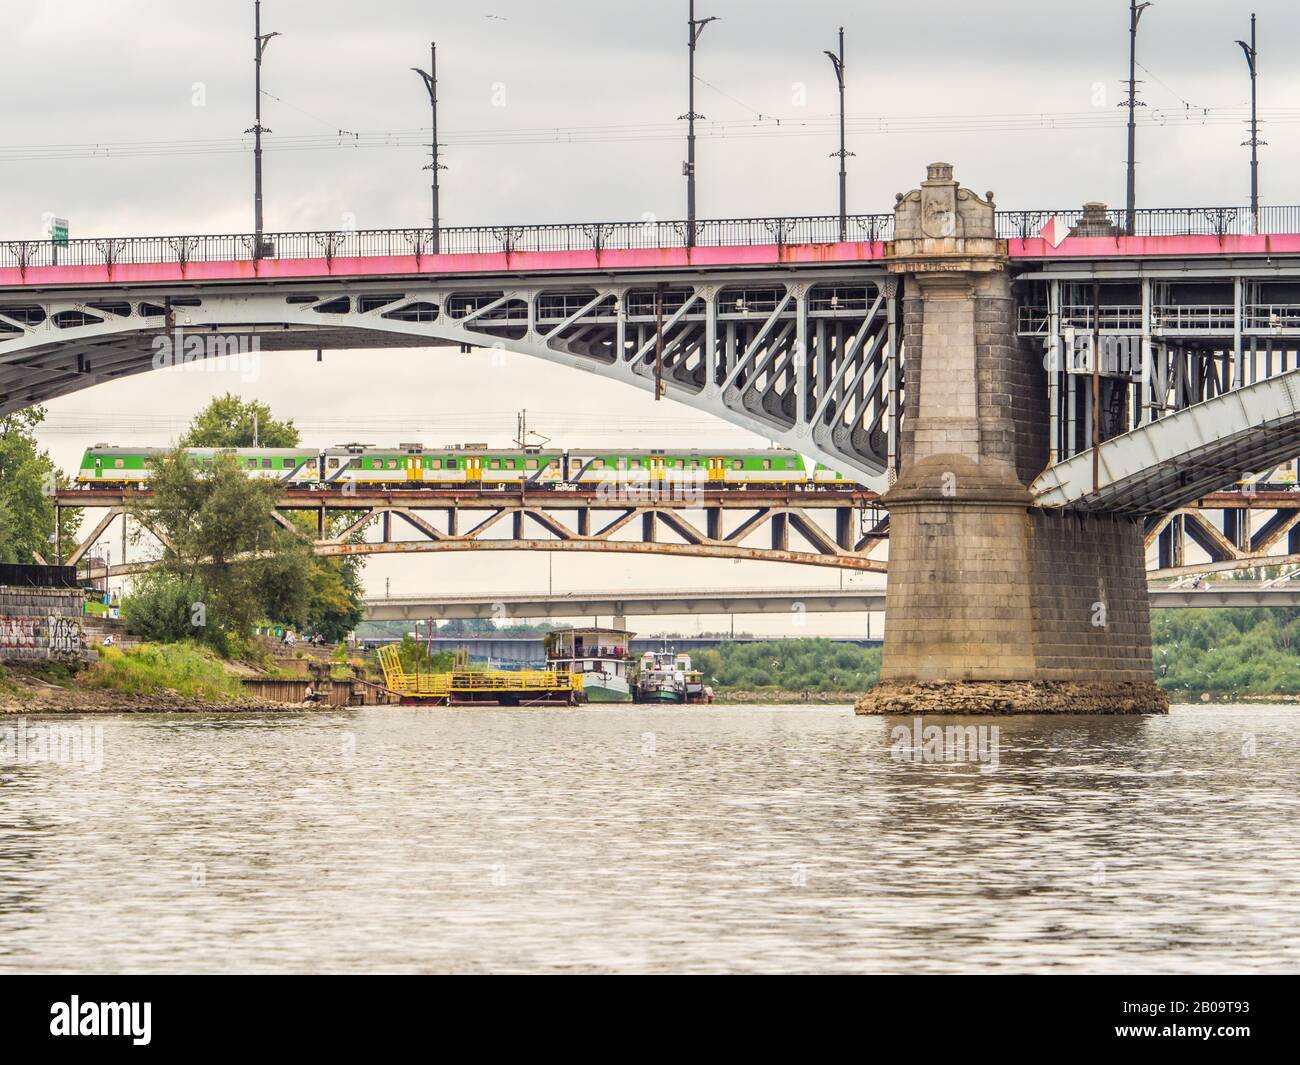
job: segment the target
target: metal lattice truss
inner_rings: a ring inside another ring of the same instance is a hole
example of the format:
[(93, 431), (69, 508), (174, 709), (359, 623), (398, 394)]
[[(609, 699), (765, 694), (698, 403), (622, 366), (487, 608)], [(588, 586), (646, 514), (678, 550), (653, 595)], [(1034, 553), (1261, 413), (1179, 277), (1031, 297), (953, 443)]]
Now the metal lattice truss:
[(570, 275), (525, 283), (514, 279), (354, 281), (330, 278), (299, 282), (217, 283), (158, 289), (6, 295), (0, 299), (0, 414), (146, 370), (285, 349), (458, 346), (516, 351), (625, 382), (700, 409), (859, 478), (882, 473), (895, 452), (901, 361), (896, 324), (896, 282), (875, 267), (665, 272), (648, 276)]
[(1300, 563), (1300, 492), (1256, 490), (1248, 485), (1246, 490), (1214, 494), (1199, 501), (1197, 505), (1145, 520), (1144, 533), (1149, 557), (1154, 564), (1152, 578), (1189, 578), (1210, 573), (1257, 569), (1269, 567), (1293, 567)]
[[(491, 491), (456, 493), (413, 490), (376, 493), (339, 491), (289, 493), (273, 514), (283, 527), (311, 541), (318, 557), (335, 557), (419, 553), (538, 550), (641, 554), (785, 562), (883, 573), (885, 562), (872, 556), (887, 540), (889, 522), (874, 493), (850, 491), (712, 491), (695, 498), (671, 499), (645, 492), (622, 495)], [(126, 561), (126, 519), (136, 522), (147, 493), (75, 490), (59, 493), (55, 504), (104, 512), (64, 564), (75, 565), (88, 558), (116, 520), (122, 519), (122, 563), (100, 571), (112, 576), (142, 572), (152, 567), (152, 560)], [(314, 539), (290, 515), (296, 512), (313, 516), (316, 532)], [(159, 530), (144, 525), (156, 541), (166, 542)]]
[[(1054, 464), (1090, 449), (1095, 425), (1103, 441), (1153, 425), (1191, 408), (1292, 372), (1300, 365), (1300, 268), (1294, 260), (1207, 259), (1194, 261), (1081, 262), (1052, 264), (1020, 275), (1019, 335), (1042, 343), (1048, 372), (1049, 461)], [(1094, 412), (1093, 372), (1097, 375), (1097, 408)]]

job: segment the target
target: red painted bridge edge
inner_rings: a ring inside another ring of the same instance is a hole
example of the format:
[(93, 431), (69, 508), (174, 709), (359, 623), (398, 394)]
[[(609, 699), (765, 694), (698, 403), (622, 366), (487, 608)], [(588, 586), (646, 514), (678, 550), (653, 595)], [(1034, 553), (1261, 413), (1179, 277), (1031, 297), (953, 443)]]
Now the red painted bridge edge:
[[(376, 277), (525, 274), (862, 263), (879, 262), (887, 256), (885, 242), (848, 242), (823, 244), (715, 246), (688, 248), (492, 252), (479, 254), (416, 255), (149, 263), (131, 263), (0, 268), (0, 288), (23, 289), (95, 285), (131, 285), (156, 283), (311, 279), (333, 277)], [(1011, 260), (1300, 256), (1300, 234), (1266, 235), (1195, 235), (1152, 237), (1073, 237), (1052, 248), (1044, 238), (1014, 239), (1005, 242)]]

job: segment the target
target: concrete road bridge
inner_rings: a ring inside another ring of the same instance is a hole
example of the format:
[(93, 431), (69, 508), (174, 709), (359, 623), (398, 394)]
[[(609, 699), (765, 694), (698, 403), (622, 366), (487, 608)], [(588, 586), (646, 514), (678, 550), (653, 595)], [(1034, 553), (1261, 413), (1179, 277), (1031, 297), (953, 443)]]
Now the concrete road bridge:
[[(798, 619), (808, 614), (847, 612), (879, 612), (887, 609), (884, 585), (878, 588), (845, 588), (624, 590), (547, 593), (412, 595), (366, 598), (364, 606), (367, 621), (517, 620), (681, 616), (698, 614), (721, 615), (783, 615)], [(1148, 587), (1152, 609), (1242, 607), (1300, 607), (1300, 581), (1277, 579), (1270, 581), (1234, 580), (1191, 582), (1150, 581)], [(789, 635), (802, 635), (803, 622), (796, 622)]]
[[(1201, 497), (1300, 451), (1300, 208), (1195, 208), (1139, 210), (1132, 217), (1091, 204), (1078, 211), (998, 211), (992, 196), (959, 186), (948, 163), (936, 163), (890, 214), (852, 216), (843, 234), (836, 217), (451, 229), (439, 231), (412, 230), (179, 237), (0, 242), (0, 413), (164, 366), (283, 350), (381, 346), (466, 350), (499, 347), (613, 379), (706, 411), (863, 479), (884, 476), (890, 535), (889, 627), (882, 684), (866, 710), (1161, 709), (1165, 701), (1151, 682), (1144, 544), (1153, 524), (1180, 513), (1166, 539), (1172, 557), (1183, 535), (1214, 543), (1211, 565), (1238, 566), (1260, 540), (1292, 535), (1291, 515), (1256, 529), (1225, 521), (1218, 539), (1185, 516)], [(856, 565), (845, 543), (832, 536), (835, 550), (808, 552), (834, 565)], [(540, 547), (551, 541), (515, 538), (515, 547)], [(683, 553), (706, 553), (686, 535)]]

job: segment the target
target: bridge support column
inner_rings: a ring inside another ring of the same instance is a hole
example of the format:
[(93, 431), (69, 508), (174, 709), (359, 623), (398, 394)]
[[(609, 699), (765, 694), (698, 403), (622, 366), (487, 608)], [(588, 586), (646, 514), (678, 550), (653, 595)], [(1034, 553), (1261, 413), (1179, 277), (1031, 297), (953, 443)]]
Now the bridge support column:
[(1020, 345), (1014, 326), (1015, 311), (1003, 243), (995, 239), (992, 199), (958, 187), (947, 164), (933, 164), (923, 187), (899, 199), (889, 269), (903, 275), (906, 400), (898, 479), (883, 499), (890, 511), (890, 558), (882, 681), (856, 705), (861, 714), (1164, 713), (1168, 703), (1152, 676), (1147, 594), (1141, 528), (1129, 519), (1048, 512), (1034, 506), (1027, 485), (1047, 461), (1047, 383), (1040, 352)]

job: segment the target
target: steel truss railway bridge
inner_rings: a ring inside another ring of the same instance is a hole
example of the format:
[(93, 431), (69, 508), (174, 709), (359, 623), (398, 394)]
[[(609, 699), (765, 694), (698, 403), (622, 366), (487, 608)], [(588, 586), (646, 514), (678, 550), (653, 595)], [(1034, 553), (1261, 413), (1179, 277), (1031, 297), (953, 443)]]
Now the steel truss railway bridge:
[[(883, 488), (890, 540), (889, 625), (877, 710), (951, 709), (952, 685), (995, 684), (1017, 708), (1062, 705), (1150, 709), (1164, 704), (1151, 683), (1143, 542), (1155, 537), (1164, 569), (1178, 570), (1189, 539), (1219, 568), (1298, 556), (1295, 509), (1285, 499), (1258, 525), (1255, 506), (1222, 507), (1213, 519), (1199, 500), (1300, 454), (1300, 208), (1226, 208), (1144, 209), (1131, 218), (1097, 205), (1058, 211), (998, 211), (992, 196), (959, 186), (950, 164), (936, 163), (890, 214), (852, 216), (844, 235), (835, 216), (678, 223), (503, 226), (439, 231), (399, 230), (237, 235), (0, 242), (0, 414), (163, 366), (259, 351), (407, 346), (422, 364), (443, 348), (503, 348), (625, 383), (697, 408)], [(641, 550), (704, 555), (741, 551), (743, 535), (636, 507), (621, 525), (642, 524)], [(516, 547), (613, 548), (616, 529), (564, 525), (532, 502), (489, 520), (514, 526)], [(790, 509), (772, 508), (773, 558), (791, 528), (813, 543), (805, 558), (858, 569), (874, 529), (816, 531)], [(488, 540), (425, 522), (413, 508), (384, 501), (369, 512), (416, 527), (435, 550), (480, 550)], [(529, 522), (548, 531), (547, 540), (522, 534)]]
[[(618, 493), (586, 488), (571, 492), (418, 488), (382, 490), (286, 490), (273, 512), (278, 523), (300, 536), (310, 535), (290, 515), (309, 514), (314, 552), (322, 556), (533, 550), (703, 557), (793, 563), (878, 573), (887, 571), (888, 514), (875, 491), (856, 489), (719, 489), (684, 493), (634, 489)], [(1300, 565), (1300, 492), (1245, 489), (1213, 493), (1184, 508), (1144, 520), (1144, 538), (1152, 581), (1271, 566)], [(54, 496), (57, 515), (67, 508), (86, 508), (94, 520), (64, 563), (80, 565), (120, 532), (118, 563), (96, 569), (104, 576), (124, 576), (149, 569), (148, 547), (136, 552), (142, 557), (128, 562), (127, 522), (152, 496), (141, 488), (80, 487), (60, 491)], [(1202, 548), (1206, 560), (1186, 562), (1187, 544)], [(145, 528), (160, 546), (165, 539), (161, 530)]]
[[(367, 490), (287, 490), (272, 515), (285, 528), (307, 539), (308, 534), (289, 516), (306, 513), (314, 520), (314, 553), (325, 558), (359, 555), (516, 550), (547, 550), (703, 557), (790, 562), (883, 573), (884, 561), (871, 556), (887, 537), (887, 517), (874, 491), (832, 489), (800, 491), (749, 488), (675, 491), (579, 489), (572, 491), (525, 490), (415, 489)], [(121, 563), (99, 571), (110, 577), (140, 572), (152, 566), (148, 561), (127, 562), (126, 522), (132, 514), (138, 521), (151, 493), (145, 490), (90, 488), (58, 492), (55, 508), (84, 507), (102, 515), (65, 562), (75, 565), (84, 560), (116, 520), (123, 534)], [(164, 544), (165, 533), (146, 524), (144, 529)]]

